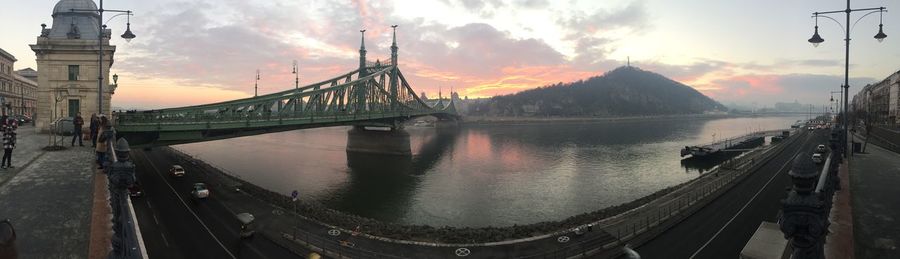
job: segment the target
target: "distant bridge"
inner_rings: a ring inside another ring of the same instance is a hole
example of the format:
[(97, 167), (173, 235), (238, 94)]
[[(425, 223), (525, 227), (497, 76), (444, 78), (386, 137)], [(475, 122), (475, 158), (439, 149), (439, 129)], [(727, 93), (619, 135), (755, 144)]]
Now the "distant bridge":
[(388, 63), (366, 61), (366, 52), (363, 38), (361, 44), (359, 69), (313, 84), (275, 93), (248, 98), (209, 104), (157, 110), (117, 113), (114, 117), (118, 137), (124, 137), (134, 146), (157, 146), (190, 143), (300, 129), (348, 125), (361, 126), (380, 126), (398, 129), (404, 121), (421, 116), (433, 116), (441, 120), (458, 120), (459, 116), (452, 98), (447, 101), (441, 99), (431, 106), (417, 95), (400, 70), (397, 61), (396, 30), (391, 48), (391, 59)]

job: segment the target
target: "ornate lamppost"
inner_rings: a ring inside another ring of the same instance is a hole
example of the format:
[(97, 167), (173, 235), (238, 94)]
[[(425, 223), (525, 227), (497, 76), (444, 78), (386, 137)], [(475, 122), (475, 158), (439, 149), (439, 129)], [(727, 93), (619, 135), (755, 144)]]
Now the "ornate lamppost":
[[(103, 44), (103, 39), (105, 35), (106, 24), (114, 18), (122, 15), (126, 15), (127, 19), (126, 31), (120, 36), (128, 42), (129, 42), (137, 36), (130, 31), (130, 17), (134, 13), (130, 10), (119, 10), (103, 9), (103, 0), (99, 0), (99, 9), (72, 9), (72, 11), (95, 12), (99, 14), (99, 22), (98, 45), (99, 50), (98, 55), (98, 62), (99, 66), (98, 73), (98, 113), (103, 114)], [(105, 22), (103, 22), (103, 12), (111, 12), (118, 13)]]
[[(843, 113), (842, 117), (843, 131), (842, 146), (845, 151), (847, 147), (849, 125), (848, 118), (848, 104), (849, 74), (849, 58), (850, 36), (851, 29), (863, 18), (874, 13), (879, 13), (883, 18), (882, 14), (887, 11), (885, 7), (871, 8), (851, 9), (850, 0), (847, 0), (846, 9), (833, 11), (819, 12), (814, 12), (813, 16), (815, 19), (814, 35), (808, 40), (815, 48), (825, 40), (819, 35), (817, 22), (819, 17), (827, 18), (836, 22), (844, 30), (845, 36), (845, 70), (843, 90)], [(883, 32), (883, 23), (880, 21), (878, 33), (873, 37), (881, 43), (887, 36)], [(860, 11), (869, 12), (857, 19), (853, 25), (850, 24), (850, 13)], [(845, 13), (846, 17), (846, 21), (843, 25), (837, 20), (825, 14)], [(848, 152), (843, 152), (845, 158)]]

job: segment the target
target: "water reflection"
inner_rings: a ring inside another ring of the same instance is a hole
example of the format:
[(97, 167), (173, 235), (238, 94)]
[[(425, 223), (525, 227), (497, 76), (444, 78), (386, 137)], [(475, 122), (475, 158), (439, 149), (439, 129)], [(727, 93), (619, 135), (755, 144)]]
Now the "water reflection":
[(387, 221), (396, 221), (402, 219), (408, 212), (410, 200), (415, 197), (415, 193), (421, 180), (421, 175), (432, 170), (446, 153), (452, 149), (459, 132), (459, 128), (447, 129), (436, 129), (433, 134), (424, 142), (416, 155), (397, 155), (347, 151), (346, 156), (349, 176), (346, 182), (339, 187), (331, 190), (322, 199), (333, 208), (353, 214), (365, 216)]

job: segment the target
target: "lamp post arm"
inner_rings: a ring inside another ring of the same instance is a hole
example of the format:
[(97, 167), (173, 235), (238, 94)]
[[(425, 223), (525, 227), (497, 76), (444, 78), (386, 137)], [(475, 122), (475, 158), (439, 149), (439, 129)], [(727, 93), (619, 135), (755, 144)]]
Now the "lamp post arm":
[(854, 29), (855, 27), (858, 23), (859, 22), (864, 18), (869, 15), (876, 13), (887, 12), (887, 10), (876, 10), (878, 11), (873, 11), (866, 14), (857, 19), (853, 24), (853, 26), (851, 26), (851, 32), (853, 27)]
[(812, 17), (821, 17), (829, 19), (837, 23), (844, 33), (846, 34), (846, 30), (844, 25), (834, 18), (831, 17), (826, 15), (822, 15), (822, 13), (817, 13)]
[[(849, 12), (864, 11), (880, 10), (882, 8), (878, 7), (880, 8), (867, 8), (853, 9), (849, 9)], [(819, 14), (823, 14), (842, 13), (847, 13), (848, 11), (848, 9), (842, 9), (844, 10), (840, 10), (821, 12), (816, 12)]]
[(111, 20), (119, 16), (126, 15), (132, 16), (133, 15), (130, 11), (128, 12), (117, 14), (111, 17), (104, 22), (104, 24), (108, 24)]

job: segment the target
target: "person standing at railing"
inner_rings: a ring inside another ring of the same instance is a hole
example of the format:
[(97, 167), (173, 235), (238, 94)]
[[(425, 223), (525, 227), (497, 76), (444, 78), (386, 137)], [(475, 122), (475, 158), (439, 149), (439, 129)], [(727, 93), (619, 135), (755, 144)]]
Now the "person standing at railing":
[(101, 114), (100, 119), (96, 148), (95, 149), (97, 155), (97, 159), (98, 169), (104, 169), (105, 163), (107, 159), (107, 154), (109, 146), (108, 142), (114, 138), (114, 132), (107, 117), (102, 115)]
[(4, 150), (4, 154), (0, 163), (0, 168), (5, 169), (14, 167), (11, 164), (12, 151), (15, 147), (16, 141), (16, 131), (17, 125), (13, 118), (7, 118), (4, 116), (0, 130), (2, 130), (3, 137), (2, 138), (2, 142)]
[(96, 147), (98, 133), (99, 127), (99, 119), (96, 113), (93, 113), (90, 119), (89, 129), (90, 131), (90, 138), (92, 143), (91, 147)]
[(71, 146), (74, 146), (76, 138), (78, 140), (79, 146), (84, 146), (82, 140), (83, 137), (82, 128), (84, 121), (80, 113), (81, 112), (77, 113), (74, 119), (73, 120), (73, 136), (71, 142)]

